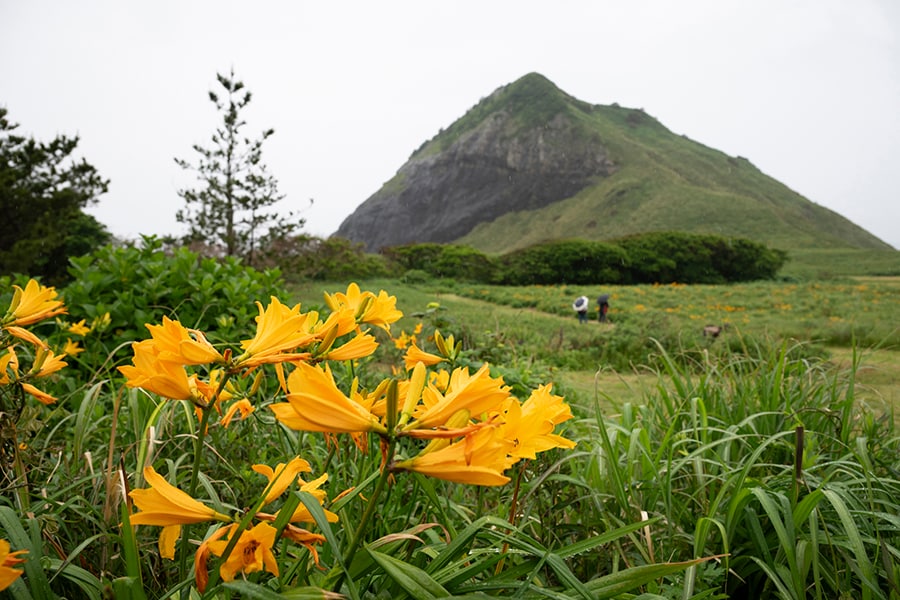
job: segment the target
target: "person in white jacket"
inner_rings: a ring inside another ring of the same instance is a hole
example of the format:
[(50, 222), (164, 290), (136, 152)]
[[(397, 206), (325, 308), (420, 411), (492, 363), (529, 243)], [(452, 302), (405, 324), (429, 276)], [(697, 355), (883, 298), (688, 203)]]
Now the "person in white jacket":
[(587, 314), (588, 310), (589, 302), (588, 298), (585, 296), (579, 296), (575, 301), (572, 306), (574, 311), (578, 314), (579, 323), (584, 323), (588, 322), (588, 318)]

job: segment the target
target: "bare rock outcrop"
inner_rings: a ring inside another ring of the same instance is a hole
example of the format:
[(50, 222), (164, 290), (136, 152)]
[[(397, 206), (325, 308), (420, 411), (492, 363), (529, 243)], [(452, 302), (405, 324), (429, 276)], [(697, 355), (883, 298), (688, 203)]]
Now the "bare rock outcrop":
[(389, 182), (357, 208), (341, 225), (335, 235), (363, 243), (368, 251), (401, 244), (430, 242), (445, 243), (460, 238), (477, 225), (513, 211), (539, 208), (574, 195), (600, 178), (611, 174), (616, 168), (597, 134), (587, 132), (571, 115), (563, 94), (547, 80), (537, 82), (542, 93), (554, 96), (545, 103), (546, 110), (538, 117), (520, 114), (514, 89), (502, 88), (483, 102), (491, 106), (482, 119), (462, 133), (449, 130), (440, 134), (417, 151)]

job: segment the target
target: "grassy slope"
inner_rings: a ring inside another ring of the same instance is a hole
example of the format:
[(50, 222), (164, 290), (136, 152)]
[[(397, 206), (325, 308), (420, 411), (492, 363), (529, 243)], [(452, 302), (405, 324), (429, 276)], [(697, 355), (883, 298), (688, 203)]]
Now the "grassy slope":
[(838, 277), (880, 276), (900, 276), (900, 250), (847, 249), (839, 248), (837, 249), (793, 249), (789, 251), (787, 263), (780, 273), (784, 276), (803, 280), (826, 279)]
[[(731, 157), (671, 132), (643, 111), (613, 106), (589, 106), (563, 95), (567, 100), (566, 111), (583, 124), (586, 135), (598, 135), (620, 170), (573, 197), (539, 210), (509, 213), (491, 223), (482, 224), (458, 241), (488, 252), (502, 252), (550, 239), (578, 237), (589, 239), (608, 239), (650, 230), (676, 230), (739, 236), (761, 241), (783, 248), (835, 248), (852, 246), (875, 249), (889, 248), (870, 234), (829, 210), (808, 201), (779, 182), (763, 174), (746, 159)], [(445, 133), (453, 135), (474, 126), (474, 122), (500, 101), (494, 98), (493, 105), (480, 105)]]
[[(900, 286), (900, 279), (880, 278), (859, 283), (797, 284), (756, 283), (725, 286), (620, 286), (604, 290), (613, 292), (615, 320), (622, 323), (633, 320), (652, 321), (653, 310), (665, 315), (686, 338), (697, 333), (697, 328), (708, 322), (731, 321), (743, 335), (819, 339), (853, 323), (862, 331), (880, 324), (883, 331), (875, 332), (874, 339), (882, 339), (893, 326), (882, 317), (892, 313)], [(414, 315), (431, 302), (440, 303), (443, 316), (451, 322), (444, 332), (459, 336), (463, 330), (483, 346), (486, 340), (510, 346), (516, 362), (527, 364), (534, 354), (550, 349), (597, 344), (599, 336), (616, 336), (616, 325), (601, 326), (595, 322), (580, 326), (568, 308), (568, 299), (576, 290), (550, 287), (509, 289), (448, 284), (412, 285), (393, 280), (360, 281), (362, 289), (384, 289), (398, 298), (397, 306), (406, 316), (392, 328), (393, 333), (410, 332), (422, 318)], [(597, 371), (572, 371), (563, 369), (555, 371), (554, 380), (577, 395), (580, 403), (589, 403), (596, 393), (603, 404), (614, 409), (623, 402), (638, 402), (656, 381), (656, 375), (631, 371), (618, 373), (608, 369)], [(860, 373), (860, 397), (900, 408), (900, 352), (895, 348), (865, 350)], [(293, 296), (307, 310), (322, 303), (322, 293), (343, 290), (345, 283), (306, 282), (293, 287)], [(828, 347), (835, 363), (847, 363), (851, 350), (845, 346)], [(491, 300), (503, 296), (507, 302), (521, 302), (521, 307)], [(533, 308), (533, 297), (541, 297), (537, 308)], [(593, 295), (596, 290), (582, 290)]]

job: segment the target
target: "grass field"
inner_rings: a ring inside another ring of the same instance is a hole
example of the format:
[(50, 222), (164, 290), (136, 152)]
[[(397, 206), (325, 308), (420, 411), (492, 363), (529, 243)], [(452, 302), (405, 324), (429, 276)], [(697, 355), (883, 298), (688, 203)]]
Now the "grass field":
[[(210, 318), (193, 330), (168, 316), (188, 319), (188, 307), (147, 318), (128, 305), (124, 315), (152, 336), (136, 336), (108, 315), (92, 320), (72, 287), (68, 312), (35, 282), (16, 294), (0, 323), (0, 483), (0, 562), (22, 566), (2, 573), (11, 598), (308, 598), (603, 598), (656, 600), (730, 598), (897, 598), (900, 593), (900, 441), (896, 420), (900, 371), (897, 279), (871, 279), (721, 286), (495, 287), (433, 281), (415, 285), (394, 280), (347, 282), (300, 284), (250, 313), (262, 289), (227, 297), (234, 316), (202, 306)], [(575, 295), (610, 294), (610, 323), (579, 323), (570, 306)], [(44, 348), (70, 347), (74, 336), (78, 347), (66, 360)], [(717, 338), (702, 336), (705, 324), (729, 324)], [(137, 288), (147, 291), (147, 278), (135, 278)]]
[[(398, 297), (398, 304), (407, 316), (394, 327), (411, 331), (432, 301), (441, 305), (430, 317), (439, 319), (444, 331), (469, 339), (473, 345), (500, 344), (513, 361), (526, 362), (540, 356), (556, 368), (555, 377), (576, 393), (614, 403), (641, 397), (646, 385), (654, 385), (655, 376), (643, 369), (640, 351), (625, 366), (608, 352), (618, 337), (634, 341), (625, 348), (653, 349), (652, 339), (664, 341), (672, 348), (697, 348), (712, 351), (760, 340), (770, 343), (791, 340), (807, 344), (810, 352), (846, 367), (855, 346), (862, 357), (858, 376), (864, 398), (900, 407), (900, 277), (867, 277), (850, 280), (797, 283), (759, 282), (722, 286), (700, 285), (657, 285), (586, 287), (499, 287), (436, 281), (413, 286), (389, 279), (362, 282), (371, 289), (386, 288)], [(610, 293), (610, 322), (579, 325), (570, 304), (581, 293), (593, 298), (602, 293)], [(321, 304), (323, 292), (341, 285), (311, 282), (294, 287), (295, 298), (305, 306)], [(728, 325), (722, 335), (714, 340), (701, 335), (706, 324)], [(577, 360), (568, 361), (565, 355), (577, 355)]]

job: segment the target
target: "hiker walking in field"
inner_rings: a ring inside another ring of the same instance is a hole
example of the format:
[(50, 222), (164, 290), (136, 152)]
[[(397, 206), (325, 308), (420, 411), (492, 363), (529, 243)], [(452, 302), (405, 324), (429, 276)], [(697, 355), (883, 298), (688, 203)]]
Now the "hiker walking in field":
[(588, 322), (587, 311), (588, 311), (589, 301), (586, 296), (579, 296), (575, 301), (572, 306), (576, 312), (578, 316), (579, 323), (584, 323)]
[(604, 294), (599, 296), (597, 300), (598, 306), (598, 322), (607, 322), (607, 315), (609, 308), (609, 294)]

